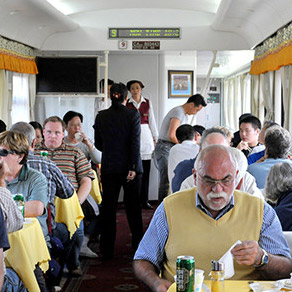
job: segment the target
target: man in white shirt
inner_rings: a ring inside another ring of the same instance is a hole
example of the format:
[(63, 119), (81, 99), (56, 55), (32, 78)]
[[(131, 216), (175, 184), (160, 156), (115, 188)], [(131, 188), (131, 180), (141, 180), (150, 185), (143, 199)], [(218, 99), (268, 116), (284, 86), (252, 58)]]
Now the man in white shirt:
[(201, 148), (197, 144), (195, 140), (195, 134), (196, 132), (192, 125), (186, 124), (182, 124), (184, 125), (179, 126), (176, 131), (176, 136), (179, 143), (179, 144), (174, 145), (170, 150), (168, 162), (168, 176), (171, 187), (171, 182), (174, 175), (174, 170), (178, 163), (186, 159), (188, 159), (195, 158), (199, 152), (199, 148)]

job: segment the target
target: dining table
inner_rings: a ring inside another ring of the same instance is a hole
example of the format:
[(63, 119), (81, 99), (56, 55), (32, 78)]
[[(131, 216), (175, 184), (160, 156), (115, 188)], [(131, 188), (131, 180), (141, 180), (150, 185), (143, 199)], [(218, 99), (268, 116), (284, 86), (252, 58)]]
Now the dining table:
[[(238, 280), (225, 280), (224, 283), (224, 292), (248, 292), (252, 291), (252, 290), (249, 285), (251, 283), (257, 283), (266, 289), (271, 289), (275, 287), (274, 285), (275, 281), (258, 281)], [(205, 280), (201, 292), (206, 292), (211, 291), (211, 280)], [(167, 292), (176, 292), (176, 283), (174, 282), (170, 287)]]
[(20, 278), (29, 292), (39, 292), (40, 290), (36, 279), (34, 274), (35, 266), (38, 265), (44, 273), (48, 270), (49, 266), (50, 255), (46, 243), (40, 224), (37, 218), (25, 218), (23, 228), (17, 231), (8, 234), (8, 239), (10, 244), (10, 248), (5, 252), (5, 263), (7, 267), (13, 268)]
[(71, 238), (79, 226), (81, 221), (84, 217), (84, 214), (80, 205), (76, 191), (74, 191), (74, 193), (70, 198), (62, 199), (56, 196), (55, 199), (55, 204), (56, 212), (55, 221), (59, 223), (64, 223), (67, 227), (68, 230), (70, 234), (70, 238)]

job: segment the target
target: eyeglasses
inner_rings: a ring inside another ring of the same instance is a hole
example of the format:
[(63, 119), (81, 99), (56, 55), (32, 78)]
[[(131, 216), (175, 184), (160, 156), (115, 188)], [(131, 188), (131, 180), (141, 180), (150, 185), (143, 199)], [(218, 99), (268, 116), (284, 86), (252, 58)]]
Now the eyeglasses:
[(16, 152), (9, 150), (11, 151), (9, 151), (5, 149), (0, 149), (0, 156), (5, 157), (9, 155), (9, 154), (13, 154)]
[(199, 174), (199, 176), (202, 181), (202, 182), (211, 187), (213, 187), (217, 184), (219, 184), (223, 187), (228, 187), (234, 182), (234, 178), (230, 176), (228, 176), (220, 180), (215, 180), (211, 178), (207, 177), (204, 177)]

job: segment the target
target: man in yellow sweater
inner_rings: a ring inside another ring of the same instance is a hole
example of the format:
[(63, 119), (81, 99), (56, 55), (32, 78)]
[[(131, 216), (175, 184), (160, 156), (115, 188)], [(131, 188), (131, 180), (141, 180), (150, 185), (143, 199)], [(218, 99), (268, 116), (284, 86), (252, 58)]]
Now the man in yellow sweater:
[(238, 239), (242, 242), (233, 248), (235, 274), (231, 279), (279, 279), (289, 277), (292, 270), (289, 248), (284, 238), (279, 220), (272, 208), (260, 199), (235, 190), (235, 181), (238, 171), (237, 163), (228, 147), (217, 145), (213, 145), (202, 150), (195, 162), (194, 171), (194, 177), (197, 187), (168, 196), (158, 207), (134, 257), (134, 269), (136, 276), (148, 286), (154, 292), (165, 292), (170, 286), (176, 271), (176, 258), (180, 255), (190, 255), (194, 256), (197, 268), (205, 270), (207, 277), (211, 266), (211, 260), (218, 260)]

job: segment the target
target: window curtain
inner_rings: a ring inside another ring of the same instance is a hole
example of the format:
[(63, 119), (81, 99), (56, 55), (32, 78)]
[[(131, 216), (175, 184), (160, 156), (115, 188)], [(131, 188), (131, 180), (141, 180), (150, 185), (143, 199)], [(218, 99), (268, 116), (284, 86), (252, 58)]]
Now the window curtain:
[(28, 75), (29, 91), (29, 99), (30, 117), (30, 121), (34, 121), (35, 120), (35, 116), (34, 109), (36, 97), (36, 75), (32, 74), (30, 74)]
[(274, 71), (279, 69), (283, 66), (292, 65), (292, 22), (285, 27), (277, 31), (276, 35), (269, 38), (261, 45), (255, 48), (255, 55), (254, 60), (251, 67), (250, 74), (255, 75), (259, 75), (265, 73), (269, 71)]
[(11, 114), (12, 102), (12, 98), (11, 89), (9, 92), (8, 87), (8, 83), (7, 72), (4, 70), (0, 70), (0, 111), (1, 119), (5, 122), (8, 127), (11, 125)]
[(29, 94), (29, 79), (28, 74), (22, 74), (13, 72), (12, 79), (12, 105), (11, 118), (12, 124), (13, 124), (20, 121), (28, 122), (30, 121), (30, 117)]
[(35, 58), (33, 49), (20, 43), (6, 39), (0, 36), (0, 69), (8, 70), (20, 73), (34, 74), (38, 73), (37, 67), (35, 62)]
[(224, 79), (224, 83), (223, 110), (222, 109), (223, 115), (223, 125), (229, 127), (232, 131), (236, 131), (238, 128), (238, 124), (239, 116), (243, 113), (250, 112), (251, 104), (251, 79), (249, 74), (242, 74), (237, 76), (226, 79)]
[(266, 116), (265, 114), (264, 120), (274, 120), (274, 74), (276, 74), (272, 71), (264, 74), (263, 82), (261, 83), (263, 94), (264, 104), (265, 110), (266, 108)]
[(291, 66), (286, 66), (281, 69), (281, 74), (283, 94), (283, 98), (284, 116), (284, 128), (286, 128), (291, 134), (292, 130), (292, 80), (291, 82), (292, 76), (292, 66), (290, 65)]
[(262, 123), (264, 120), (264, 103), (263, 90), (263, 86), (261, 85), (263, 82), (263, 74), (261, 75), (252, 75), (251, 78), (251, 90), (252, 94), (251, 105), (251, 113), (255, 116), (259, 118)]
[(86, 134), (92, 141), (94, 138), (94, 133), (93, 129), (94, 121), (94, 108), (95, 96), (85, 95), (80, 96), (72, 95), (62, 95), (58, 96), (54, 95), (37, 95), (36, 99), (35, 108), (35, 117), (38, 122), (42, 123), (47, 118), (54, 115), (59, 116), (61, 119), (67, 111), (72, 110), (81, 113), (83, 116), (83, 130)]

